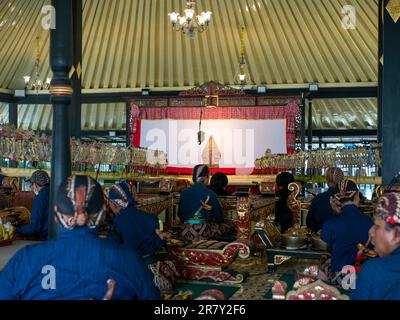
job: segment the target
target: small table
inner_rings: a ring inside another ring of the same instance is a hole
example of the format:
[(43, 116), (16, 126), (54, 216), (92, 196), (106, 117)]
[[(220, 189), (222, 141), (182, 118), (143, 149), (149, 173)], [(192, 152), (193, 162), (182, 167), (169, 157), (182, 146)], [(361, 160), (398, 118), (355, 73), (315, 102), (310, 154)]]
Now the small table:
[(306, 249), (298, 249), (294, 250), (282, 248), (280, 247), (278, 242), (275, 241), (276, 236), (272, 233), (278, 233), (278, 231), (274, 231), (271, 224), (265, 226), (270, 234), (269, 234), (264, 230), (264, 226), (256, 226), (256, 232), (265, 246), (266, 247), (268, 268), (268, 272), (272, 273), (275, 272), (275, 265), (279, 265), (293, 257), (305, 259), (320, 259), (324, 255), (330, 255), (330, 251), (320, 251), (312, 249), (309, 244)]
[(13, 257), (15, 253), (24, 247), (28, 245), (39, 243), (38, 241), (15, 240), (14, 240), (12, 244), (7, 246), (1, 247), (0, 248), (0, 270), (2, 270), (9, 260)]
[(268, 272), (271, 273), (275, 272), (275, 265), (279, 265), (293, 257), (304, 259), (320, 259), (324, 255), (330, 255), (330, 253), (326, 251), (318, 251), (310, 249), (298, 250), (292, 250), (281, 248), (266, 248), (267, 254)]

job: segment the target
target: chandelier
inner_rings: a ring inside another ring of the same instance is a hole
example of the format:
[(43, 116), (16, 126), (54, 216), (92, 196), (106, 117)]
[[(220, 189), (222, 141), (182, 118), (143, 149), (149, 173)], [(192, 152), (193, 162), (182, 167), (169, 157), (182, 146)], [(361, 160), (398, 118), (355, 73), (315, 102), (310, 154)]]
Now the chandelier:
[(47, 78), (45, 83), (40, 78), (40, 74), (39, 70), (40, 66), (40, 46), (39, 37), (36, 37), (36, 51), (35, 70), (35, 76), (32, 80), (30, 75), (26, 75), (24, 76), (25, 88), (25, 90), (35, 90), (37, 94), (40, 90), (48, 90), (50, 86), (51, 78)]
[(172, 12), (168, 14), (174, 30), (179, 32), (180, 30), (183, 34), (187, 34), (192, 40), (197, 32), (202, 32), (208, 29), (209, 23), (211, 19), (211, 11), (203, 12), (202, 11), (200, 15), (196, 15), (196, 4), (194, 0), (187, 2), (186, 7), (184, 11), (184, 16), (180, 16), (180, 14), (176, 12)]
[(241, 51), (240, 55), (239, 66), (237, 72), (236, 71), (234, 82), (239, 85), (244, 86), (247, 82), (247, 76), (248, 72), (247, 71), (247, 67), (245, 61), (245, 56), (244, 37), (244, 27), (242, 27), (241, 32)]

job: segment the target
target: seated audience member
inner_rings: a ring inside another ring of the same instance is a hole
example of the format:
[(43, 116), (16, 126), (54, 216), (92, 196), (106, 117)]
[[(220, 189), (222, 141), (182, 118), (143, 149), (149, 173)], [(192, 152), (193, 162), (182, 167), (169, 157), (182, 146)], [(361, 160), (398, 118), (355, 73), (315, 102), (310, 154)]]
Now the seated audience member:
[(15, 233), (22, 236), (37, 237), (41, 240), (47, 240), (48, 232), (49, 203), (49, 197), (50, 189), (49, 191), (50, 180), (49, 176), (46, 171), (41, 170), (37, 170), (31, 175), (30, 181), (32, 186), (32, 190), (35, 194), (35, 197), (33, 199), (31, 217), (31, 223), (22, 227), (17, 226)]
[(226, 188), (228, 184), (228, 180), (227, 176), (223, 173), (222, 172), (218, 172), (211, 176), (210, 184), (211, 190), (213, 190), (217, 196), (231, 196), (231, 192), (230, 194), (226, 189)]
[(109, 206), (113, 213), (113, 221), (120, 235), (119, 242), (123, 245), (137, 252), (142, 255), (149, 268), (154, 273), (154, 281), (157, 287), (161, 290), (168, 290), (172, 289), (172, 284), (177, 273), (174, 264), (169, 260), (167, 255), (160, 255), (156, 253), (166, 247), (165, 239), (170, 235), (161, 231), (160, 224), (157, 216), (137, 209), (129, 186), (126, 182), (120, 182), (109, 189)]
[(330, 197), (334, 196), (335, 187), (338, 183), (344, 179), (344, 175), (341, 169), (337, 168), (330, 167), (327, 171), (326, 176), (327, 183), (329, 187), (327, 191), (317, 195), (312, 200), (308, 212), (306, 219), (306, 224), (309, 229), (315, 232), (317, 232), (322, 229), (323, 223), (335, 215), (334, 214), (330, 202)]
[[(209, 168), (205, 165), (198, 165), (194, 167), (193, 172), (192, 179), (194, 183), (191, 187), (182, 191), (180, 197), (178, 215), (183, 224), (181, 232), (181, 238), (185, 240), (207, 240), (228, 231), (228, 227), (224, 224), (224, 220), (221, 207), (216, 194), (206, 186), (209, 181)], [(215, 219), (216, 223), (212, 223)]]
[(335, 195), (331, 199), (331, 205), (336, 215), (323, 224), (321, 235), (321, 239), (329, 245), (331, 252), (331, 271), (328, 277), (332, 279), (337, 278), (336, 276), (341, 273), (343, 267), (349, 265), (354, 265), (358, 249), (357, 245), (360, 243), (366, 243), (368, 239), (368, 232), (372, 224), (371, 218), (359, 210), (358, 206), (359, 198), (357, 185), (351, 180), (341, 180), (335, 189)]
[(291, 192), (288, 188), (289, 184), (295, 181), (294, 177), (291, 173), (287, 172), (282, 172), (277, 175), (276, 179), (276, 183), (277, 187), (276, 195), (278, 199), (275, 205), (275, 222), (282, 234), (288, 229), (293, 226), (293, 214), (287, 204), (287, 200)]
[(60, 233), (56, 239), (37, 244), (26, 246), (15, 254), (0, 273), (0, 299), (45, 300), (102, 300), (111, 282), (115, 284), (113, 299), (160, 299), (160, 292), (154, 285), (151, 273), (142, 259), (135, 251), (126, 248), (109, 239), (102, 239), (98, 237), (98, 226), (104, 217), (105, 207), (102, 188), (95, 180), (88, 176), (72, 176), (60, 186), (55, 197), (55, 204), (54, 208), (58, 222), (61, 226)]
[(351, 293), (350, 297), (354, 300), (400, 300), (400, 203), (400, 194), (396, 193), (386, 193), (378, 199), (378, 206), (374, 218), (374, 223), (369, 232), (371, 242), (379, 256), (379, 258), (368, 260), (363, 266), (357, 277), (355, 289)]

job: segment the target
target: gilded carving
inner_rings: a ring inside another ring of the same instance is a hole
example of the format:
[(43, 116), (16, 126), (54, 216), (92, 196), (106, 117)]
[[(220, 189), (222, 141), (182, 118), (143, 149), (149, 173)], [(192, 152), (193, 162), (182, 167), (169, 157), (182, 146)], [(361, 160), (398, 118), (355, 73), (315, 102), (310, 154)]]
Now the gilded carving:
[(386, 7), (386, 9), (391, 17), (396, 24), (400, 17), (400, 0), (390, 0)]

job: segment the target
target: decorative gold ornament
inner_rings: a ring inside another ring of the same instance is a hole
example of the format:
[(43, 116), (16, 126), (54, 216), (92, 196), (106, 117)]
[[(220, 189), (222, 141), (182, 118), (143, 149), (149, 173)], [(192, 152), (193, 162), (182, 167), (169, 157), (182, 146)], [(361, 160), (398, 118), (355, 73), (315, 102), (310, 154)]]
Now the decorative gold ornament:
[(280, 265), (286, 261), (290, 260), (291, 258), (291, 256), (277, 255), (275, 256), (274, 257), (274, 265)]
[(217, 95), (206, 95), (204, 101), (206, 109), (207, 108), (215, 108), (219, 107), (219, 96)]
[(71, 79), (75, 71), (76, 70), (74, 65), (73, 64), (69, 72), (69, 78)]
[(64, 84), (66, 85), (56, 85), (50, 86), (50, 88), (49, 90), (51, 95), (56, 96), (72, 96), (73, 92), (72, 86)]
[(81, 67), (81, 63), (79, 62), (76, 68), (76, 70), (78, 78), (79, 80), (81, 77), (82, 70)]
[(386, 9), (391, 17), (396, 24), (400, 17), (400, 0), (390, 0), (386, 7)]

